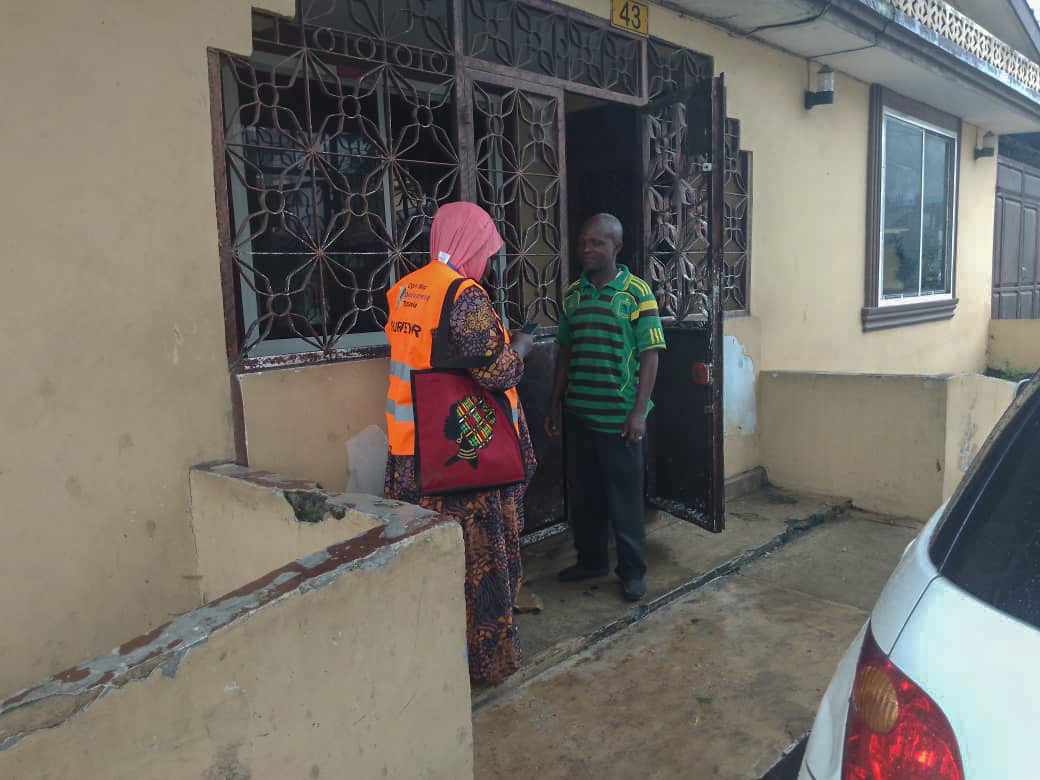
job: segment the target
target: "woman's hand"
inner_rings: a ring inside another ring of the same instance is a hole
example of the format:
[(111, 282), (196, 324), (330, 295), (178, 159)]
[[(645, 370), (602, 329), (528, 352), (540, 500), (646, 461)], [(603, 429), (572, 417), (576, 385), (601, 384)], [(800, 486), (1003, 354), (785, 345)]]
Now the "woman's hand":
[(533, 335), (519, 331), (510, 332), (510, 346), (523, 358), (527, 356), (533, 348), (535, 343), (535, 339)]

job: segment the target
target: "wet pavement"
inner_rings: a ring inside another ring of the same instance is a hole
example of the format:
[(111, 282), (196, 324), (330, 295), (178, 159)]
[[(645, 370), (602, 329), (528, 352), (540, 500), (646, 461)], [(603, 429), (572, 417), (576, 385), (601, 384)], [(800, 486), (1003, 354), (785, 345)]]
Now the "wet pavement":
[[(481, 780), (544, 778), (725, 778), (757, 780), (810, 728), (816, 707), (838, 659), (860, 626), (903, 550), (916, 533), (918, 525), (853, 510), (839, 502), (767, 490), (730, 504), (726, 532), (714, 536), (665, 520), (651, 531), (658, 569), (650, 580), (652, 595), (666, 593), (679, 576), (702, 575), (753, 548), (761, 552), (734, 572), (710, 580), (640, 618), (621, 602), (611, 581), (573, 586), (557, 586), (548, 574), (570, 563), (563, 545), (528, 564), (547, 607), (543, 614), (523, 616), (522, 638), (538, 659), (553, 656), (552, 647), (569, 646), (574, 653), (557, 652), (555, 664), (477, 701), (474, 717), (476, 779)], [(576, 638), (621, 615), (635, 619), (604, 640), (583, 646)], [(801, 522), (799, 530), (770, 552), (769, 542)]]
[[(506, 688), (517, 685), (588, 646), (597, 632), (617, 630), (630, 618), (677, 589), (686, 587), (741, 558), (775, 545), (778, 541), (850, 508), (848, 500), (799, 494), (769, 487), (727, 503), (726, 529), (717, 535), (662, 512), (650, 512), (647, 519), (648, 593), (638, 608), (621, 600), (619, 581), (612, 575), (578, 584), (558, 584), (555, 573), (576, 561), (569, 535), (557, 536), (524, 548), (525, 586), (542, 598), (545, 608), (540, 614), (516, 616), (524, 658), (524, 670), (508, 682)], [(473, 699), (477, 705), (502, 693), (502, 688), (478, 692)]]

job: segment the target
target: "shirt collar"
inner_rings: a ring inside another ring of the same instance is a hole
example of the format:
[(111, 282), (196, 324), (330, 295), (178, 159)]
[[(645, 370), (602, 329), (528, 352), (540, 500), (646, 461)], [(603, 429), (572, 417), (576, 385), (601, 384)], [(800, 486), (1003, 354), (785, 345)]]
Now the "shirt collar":
[[(613, 288), (622, 291), (627, 283), (631, 274), (626, 265), (619, 263), (617, 275), (601, 289)], [(588, 278), (587, 274), (583, 273), (580, 278), (583, 286), (595, 289), (595, 287)]]

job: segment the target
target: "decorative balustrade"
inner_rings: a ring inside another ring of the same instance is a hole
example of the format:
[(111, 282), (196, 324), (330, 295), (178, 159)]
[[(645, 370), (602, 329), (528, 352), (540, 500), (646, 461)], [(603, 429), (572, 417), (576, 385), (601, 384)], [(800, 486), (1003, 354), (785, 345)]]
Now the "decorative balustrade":
[(942, 0), (889, 0), (895, 9), (933, 30), (962, 48), (1006, 74), (1034, 92), (1040, 92), (1040, 65), (1014, 49), (975, 22)]

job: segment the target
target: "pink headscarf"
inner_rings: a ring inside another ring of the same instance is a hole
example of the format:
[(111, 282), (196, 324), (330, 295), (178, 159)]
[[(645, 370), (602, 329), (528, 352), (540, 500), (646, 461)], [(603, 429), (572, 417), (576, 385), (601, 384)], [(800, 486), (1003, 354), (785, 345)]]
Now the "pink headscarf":
[(435, 262), (446, 262), (461, 275), (479, 281), (483, 278), (490, 256), (498, 251), (503, 245), (503, 241), (490, 217), (485, 210), (472, 203), (459, 201), (442, 205), (435, 214), (430, 235), (430, 248), (431, 260)]

